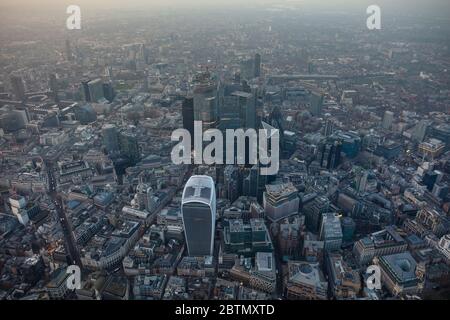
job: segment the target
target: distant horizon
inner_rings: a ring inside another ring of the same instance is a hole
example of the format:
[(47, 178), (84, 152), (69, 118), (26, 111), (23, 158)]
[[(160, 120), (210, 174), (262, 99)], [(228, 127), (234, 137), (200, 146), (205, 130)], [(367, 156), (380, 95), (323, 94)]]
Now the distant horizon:
[(120, 0), (44, 0), (2, 0), (0, 4), (0, 8), (8, 10), (27, 9), (52, 11), (72, 5), (98, 10), (130, 10), (148, 8), (182, 8), (191, 7), (195, 8), (202, 7), (226, 7), (239, 6), (236, 8), (241, 8), (251, 6), (259, 7), (268, 6), (297, 6), (309, 10), (341, 10), (345, 11), (363, 8), (373, 4), (378, 5), (392, 14), (396, 11), (401, 14), (402, 13), (415, 12), (419, 13), (434, 12), (444, 15), (450, 15), (450, 1), (446, 0), (431, 0), (427, 1), (417, 0), (321, 0), (306, 0), (129, 0), (125, 3)]

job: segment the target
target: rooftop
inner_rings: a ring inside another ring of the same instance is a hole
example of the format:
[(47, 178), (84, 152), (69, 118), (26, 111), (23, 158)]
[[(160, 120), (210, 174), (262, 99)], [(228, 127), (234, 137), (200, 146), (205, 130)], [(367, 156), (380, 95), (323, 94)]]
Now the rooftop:
[(192, 201), (205, 201), (210, 203), (213, 197), (213, 192), (215, 192), (214, 181), (210, 176), (192, 176), (187, 182), (183, 192), (183, 202)]
[(398, 282), (402, 284), (416, 284), (418, 280), (415, 272), (416, 270), (417, 263), (408, 251), (402, 253), (394, 254), (380, 257), (380, 263), (388, 274)]

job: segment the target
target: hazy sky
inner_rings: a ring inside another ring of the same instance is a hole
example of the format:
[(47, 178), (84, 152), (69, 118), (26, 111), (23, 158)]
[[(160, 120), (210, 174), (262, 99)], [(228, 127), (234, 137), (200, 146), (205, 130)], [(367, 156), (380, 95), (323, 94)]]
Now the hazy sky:
[(19, 11), (41, 13), (57, 11), (57, 12), (64, 11), (67, 6), (71, 4), (79, 5), (82, 9), (94, 10), (103, 9), (120, 9), (129, 10), (167, 8), (194, 7), (232, 6), (235, 8), (240, 8), (252, 6), (258, 7), (262, 6), (285, 5), (300, 5), (306, 9), (323, 11), (328, 10), (353, 11), (357, 10), (360, 11), (372, 4), (376, 4), (389, 14), (404, 13), (404, 14), (415, 13), (425, 14), (430, 13), (436, 13), (442, 16), (446, 16), (450, 17), (450, 0), (0, 0), (0, 8), (3, 13), (15, 13)]
[(149, 7), (156, 6), (164, 6), (173, 5), (180, 6), (193, 5), (197, 6), (230, 5), (255, 4), (289, 4), (298, 3), (310, 6), (334, 7), (343, 6), (341, 7), (356, 6), (374, 4), (400, 8), (402, 6), (406, 8), (421, 7), (450, 7), (449, 0), (124, 0), (33, 0), (1, 0), (0, 2), (2, 7), (43, 7), (76, 4), (82, 6), (111, 7), (120, 7), (145, 6)]

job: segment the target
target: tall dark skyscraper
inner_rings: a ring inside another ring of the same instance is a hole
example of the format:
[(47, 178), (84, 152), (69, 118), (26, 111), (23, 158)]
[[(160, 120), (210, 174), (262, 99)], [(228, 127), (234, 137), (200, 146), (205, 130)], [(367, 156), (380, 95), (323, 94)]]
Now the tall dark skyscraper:
[(91, 100), (89, 88), (88, 84), (90, 80), (86, 80), (82, 81), (82, 90), (84, 98), (86, 102), (91, 102)]
[(240, 110), (241, 127), (246, 128), (250, 128), (257, 129), (256, 124), (256, 103), (255, 94), (247, 92), (237, 91), (232, 94), (238, 97), (239, 110)]
[(270, 176), (260, 175), (261, 166), (257, 165), (253, 165), (251, 168), (247, 168), (245, 172), (246, 175), (243, 180), (242, 187), (243, 191), (243, 195), (246, 196), (256, 197), (261, 203), (263, 198), (263, 194), (266, 185), (269, 181)]
[(225, 196), (230, 202), (234, 202), (238, 197), (241, 193), (242, 187), (240, 184), (241, 179), (240, 178), (240, 174), (239, 169), (235, 166), (231, 165), (227, 165), (224, 169), (224, 182)]
[(119, 135), (119, 145), (121, 154), (129, 160), (132, 164), (136, 164), (140, 159), (140, 151), (139, 146), (136, 135), (134, 133), (126, 131), (122, 131)]
[(182, 110), (183, 128), (187, 130), (188, 130), (191, 135), (191, 142), (193, 146), (194, 128), (194, 101), (193, 97), (185, 97), (182, 103)]
[(303, 211), (305, 215), (305, 222), (308, 229), (313, 232), (318, 232), (320, 224), (320, 220), (323, 213), (326, 213), (329, 209), (330, 204), (329, 200), (325, 197), (319, 196), (305, 206), (304, 205)]
[(327, 118), (325, 125), (324, 131), (324, 135), (327, 137), (331, 135), (333, 132), (333, 128), (334, 126), (332, 120), (328, 119)]
[(14, 97), (17, 101), (24, 101), (26, 97), (25, 94), (25, 88), (23, 80), (21, 76), (15, 75), (11, 75), (10, 79), (11, 83), (12, 90)]
[(57, 76), (53, 73), (52, 72), (49, 76), (49, 88), (51, 92), (53, 98), (56, 104), (57, 103), (59, 102), (58, 91), (58, 85), (56, 77)]
[(311, 114), (317, 117), (320, 117), (322, 113), (323, 103), (323, 98), (324, 100), (323, 94), (319, 92), (313, 91), (310, 95), (310, 110)]
[(199, 175), (190, 177), (185, 186), (182, 197), (181, 211), (188, 252), (189, 256), (204, 256), (213, 255), (215, 223), (216, 217), (216, 198), (214, 180), (209, 176)]
[(119, 138), (117, 130), (115, 126), (111, 124), (105, 124), (102, 128), (103, 143), (108, 153), (109, 154), (113, 154), (119, 151)]
[[(256, 118), (256, 98), (254, 93), (241, 90), (241, 87), (236, 85), (226, 85), (220, 100), (219, 108), (220, 112), (220, 122), (219, 127), (223, 130), (229, 129), (248, 128), (258, 129)], [(229, 89), (235, 89), (232, 91)]]
[(112, 102), (114, 99), (116, 93), (115, 92), (114, 87), (113, 87), (111, 82), (107, 82), (109, 83), (103, 83), (102, 88), (103, 86), (103, 95), (108, 102)]
[[(256, 109), (256, 95), (247, 84), (244, 80), (242, 84), (233, 83), (219, 84), (218, 99), (219, 121), (217, 126), (225, 136), (227, 129), (258, 129)], [(248, 163), (249, 147), (248, 141), (245, 141), (246, 147), (246, 163)], [(235, 155), (237, 150), (235, 145)]]
[(98, 102), (105, 99), (105, 93), (107, 93), (111, 99), (115, 96), (113, 91), (107, 91), (109, 90), (113, 90), (111, 85), (107, 83), (106, 89), (101, 79), (99, 77), (98, 79), (92, 80), (86, 80), (82, 81), (82, 89), (84, 97), (86, 102)]
[(260, 177), (259, 173), (259, 169), (256, 165), (248, 169), (247, 172), (248, 173), (245, 177), (243, 181), (243, 195), (246, 196), (257, 197), (258, 191), (258, 178)]
[(324, 167), (328, 169), (335, 169), (340, 163), (341, 158), (342, 144), (338, 141), (331, 141), (326, 143), (321, 146), (320, 155), (320, 163), (321, 167)]
[(96, 80), (89, 81), (88, 85), (90, 97), (90, 101), (93, 102), (98, 102), (105, 98), (104, 97), (103, 83), (101, 79), (94, 79)]
[(242, 127), (241, 123), (240, 114), (239, 100), (238, 96), (232, 93), (242, 90), (240, 84), (223, 84), (221, 83), (219, 91), (219, 115), (220, 119), (219, 128), (225, 133), (225, 129), (236, 129)]

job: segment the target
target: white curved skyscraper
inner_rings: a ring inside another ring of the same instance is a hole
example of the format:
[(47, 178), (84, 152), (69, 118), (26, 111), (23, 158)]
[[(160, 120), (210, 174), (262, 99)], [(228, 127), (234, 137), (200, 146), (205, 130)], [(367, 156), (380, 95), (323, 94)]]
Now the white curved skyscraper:
[(201, 175), (191, 176), (186, 184), (182, 196), (181, 211), (185, 235), (189, 256), (202, 256), (213, 255), (214, 236), (216, 213), (216, 202), (215, 187), (213, 179), (209, 176)]

